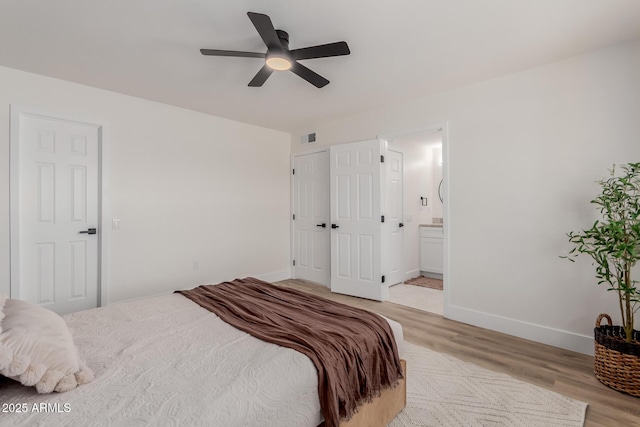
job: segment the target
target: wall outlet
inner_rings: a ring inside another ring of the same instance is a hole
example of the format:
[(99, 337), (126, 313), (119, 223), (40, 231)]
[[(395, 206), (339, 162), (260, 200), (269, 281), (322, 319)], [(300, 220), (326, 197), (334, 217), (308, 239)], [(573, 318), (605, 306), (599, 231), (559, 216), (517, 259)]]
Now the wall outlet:
[(120, 222), (119, 218), (116, 218), (112, 219), (112, 229), (115, 230), (119, 230), (120, 228)]
[(194, 271), (199, 270), (199, 262), (197, 261), (193, 261), (193, 269)]

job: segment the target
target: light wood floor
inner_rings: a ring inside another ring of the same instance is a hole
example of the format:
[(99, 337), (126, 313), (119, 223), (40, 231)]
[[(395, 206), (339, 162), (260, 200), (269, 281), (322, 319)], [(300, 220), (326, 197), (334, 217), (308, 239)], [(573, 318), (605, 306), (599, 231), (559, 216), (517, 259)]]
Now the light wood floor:
[(601, 384), (593, 375), (593, 357), (553, 347), (446, 319), (441, 316), (387, 302), (382, 303), (333, 293), (323, 286), (299, 280), (285, 280), (275, 284), (301, 290), (382, 314), (402, 324), (406, 341), (448, 354), (491, 370), (505, 373), (519, 379), (588, 403), (585, 426), (640, 426), (640, 399), (617, 392)]

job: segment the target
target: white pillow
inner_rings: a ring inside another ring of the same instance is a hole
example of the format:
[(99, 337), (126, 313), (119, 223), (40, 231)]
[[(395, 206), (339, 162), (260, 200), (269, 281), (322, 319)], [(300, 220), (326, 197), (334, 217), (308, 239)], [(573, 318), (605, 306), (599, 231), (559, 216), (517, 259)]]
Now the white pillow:
[(78, 350), (73, 341), (72, 335), (63, 319), (55, 313), (40, 306), (20, 300), (10, 299), (0, 294), (0, 374), (18, 381), (25, 386), (35, 386), (38, 393), (64, 392), (72, 389), (93, 379), (93, 373), (79, 357)]

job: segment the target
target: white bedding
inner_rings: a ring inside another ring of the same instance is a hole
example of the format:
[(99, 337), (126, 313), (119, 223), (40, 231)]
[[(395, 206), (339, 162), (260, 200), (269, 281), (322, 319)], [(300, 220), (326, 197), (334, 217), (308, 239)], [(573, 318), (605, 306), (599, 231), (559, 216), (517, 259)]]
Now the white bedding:
[[(311, 360), (296, 351), (261, 341), (225, 323), (215, 315), (180, 295), (171, 294), (75, 313), (65, 316), (81, 354), (95, 373), (95, 380), (65, 393), (38, 396), (34, 390), (4, 379), (0, 383), (0, 425), (123, 426), (151, 425), (174, 426), (317, 426), (322, 420), (317, 392), (317, 372)], [(402, 356), (402, 328), (397, 322), (387, 319), (392, 327)], [(17, 409), (26, 409), (26, 413), (16, 413)], [(35, 408), (46, 412), (34, 412)]]

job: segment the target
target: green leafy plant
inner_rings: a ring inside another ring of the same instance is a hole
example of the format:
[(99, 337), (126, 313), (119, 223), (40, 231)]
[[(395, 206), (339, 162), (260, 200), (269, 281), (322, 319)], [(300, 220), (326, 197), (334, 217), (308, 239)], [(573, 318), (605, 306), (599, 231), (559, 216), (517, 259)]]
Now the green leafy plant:
[(602, 216), (602, 220), (596, 220), (592, 227), (579, 233), (571, 232), (566, 235), (575, 246), (565, 258), (571, 261), (580, 254), (586, 254), (593, 258), (599, 285), (608, 285), (608, 291), (617, 292), (620, 310), (627, 343), (632, 341), (635, 314), (640, 307), (640, 292), (637, 281), (631, 278), (631, 269), (640, 258), (640, 163), (629, 163), (620, 167), (622, 173), (616, 177), (615, 164), (609, 178), (597, 182), (602, 188), (601, 194), (590, 202), (597, 205)]

